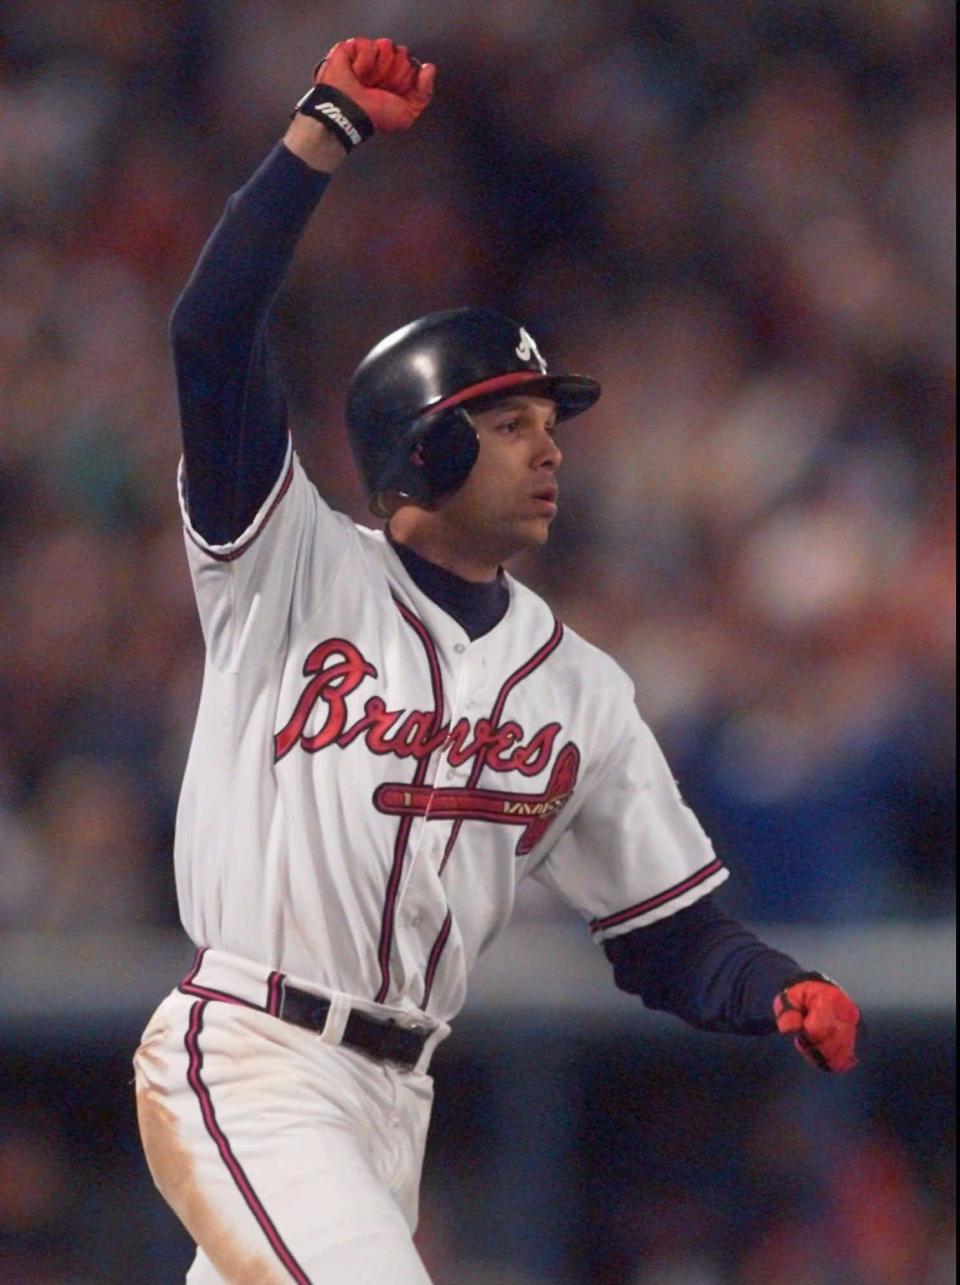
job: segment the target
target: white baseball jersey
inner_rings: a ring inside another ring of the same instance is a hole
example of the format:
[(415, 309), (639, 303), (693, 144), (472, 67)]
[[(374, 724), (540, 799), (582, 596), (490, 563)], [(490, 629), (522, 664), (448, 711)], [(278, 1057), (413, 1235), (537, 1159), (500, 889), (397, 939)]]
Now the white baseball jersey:
[(230, 545), (211, 546), (192, 527), (184, 505), (188, 555), (207, 649), (203, 690), (179, 808), (175, 856), (183, 926), (197, 945), (217, 948), (341, 992), (448, 1021), (462, 1007), (471, 966), (507, 923), (519, 879), (532, 875), (582, 913), (597, 940), (666, 917), (717, 887), (727, 874), (679, 791), (652, 735), (635, 710), (631, 681), (612, 660), (558, 622), (541, 598), (508, 576), (509, 609), (494, 629), (474, 641), (416, 586), (382, 532), (367, 529), (328, 508), (290, 449), (277, 484), (248, 530)]

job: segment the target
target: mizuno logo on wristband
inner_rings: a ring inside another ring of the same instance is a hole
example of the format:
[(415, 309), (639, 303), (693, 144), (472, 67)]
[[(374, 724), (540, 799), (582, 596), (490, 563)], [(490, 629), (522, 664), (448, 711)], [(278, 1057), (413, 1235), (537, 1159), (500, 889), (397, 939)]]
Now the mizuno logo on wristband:
[(327, 118), (345, 132), (354, 145), (359, 145), (363, 140), (362, 136), (343, 112), (332, 103), (328, 102), (314, 105), (314, 112)]

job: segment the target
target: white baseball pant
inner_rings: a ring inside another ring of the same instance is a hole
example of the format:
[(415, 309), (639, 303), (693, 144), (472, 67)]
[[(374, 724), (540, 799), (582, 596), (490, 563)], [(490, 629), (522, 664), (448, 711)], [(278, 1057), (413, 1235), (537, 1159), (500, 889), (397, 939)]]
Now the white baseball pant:
[[(176, 989), (160, 1005), (146, 1029), (134, 1059), (139, 1124), (146, 1157), (156, 1186), (199, 1246), (187, 1279), (189, 1285), (290, 1285), (429, 1285), (429, 1278), (411, 1238), (416, 1225), (420, 1177), (434, 1085), (428, 1073), (377, 1062), (336, 1042), (343, 1021), (330, 1020), (321, 1035), (264, 1012), (268, 970), (221, 952), (207, 951), (190, 995)], [(369, 1014), (398, 1017), (398, 1011), (296, 984), (333, 999), (332, 1016), (353, 1004)], [(236, 995), (236, 1003), (203, 997), (206, 992)], [(449, 1030), (441, 1025), (429, 1043), (434, 1046)]]

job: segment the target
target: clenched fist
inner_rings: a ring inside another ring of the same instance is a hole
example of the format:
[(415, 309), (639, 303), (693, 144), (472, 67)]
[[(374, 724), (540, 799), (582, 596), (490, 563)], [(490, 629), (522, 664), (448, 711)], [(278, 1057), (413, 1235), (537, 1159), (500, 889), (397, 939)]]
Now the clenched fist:
[(383, 132), (397, 132), (409, 128), (428, 105), (433, 94), (437, 67), (428, 63), (422, 64), (410, 55), (406, 47), (386, 38), (374, 39), (355, 37), (335, 44), (316, 69), (314, 79), (316, 85), (328, 85), (344, 94), (365, 112), (376, 129)]
[(789, 980), (774, 1001), (773, 1007), (778, 1029), (781, 1033), (793, 1035), (795, 1047), (810, 1064), (824, 1071), (840, 1072), (852, 1069), (857, 1063), (856, 1049), (858, 1036), (861, 1031), (861, 1015), (858, 1006), (839, 986), (821, 974), (807, 973)]

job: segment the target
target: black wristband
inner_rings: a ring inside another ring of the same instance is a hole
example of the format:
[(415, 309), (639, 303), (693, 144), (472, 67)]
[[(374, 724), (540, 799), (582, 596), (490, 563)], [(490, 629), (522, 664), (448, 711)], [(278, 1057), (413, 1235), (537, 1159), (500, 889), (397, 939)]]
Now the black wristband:
[(329, 85), (321, 83), (313, 86), (297, 103), (291, 115), (304, 114), (326, 125), (348, 152), (374, 134), (375, 126), (365, 111), (343, 92)]
[(810, 970), (798, 973), (791, 976), (784, 981), (781, 986), (781, 991), (784, 991), (793, 985), (803, 981), (818, 981), (829, 984), (841, 989), (833, 979), (817, 971)]

